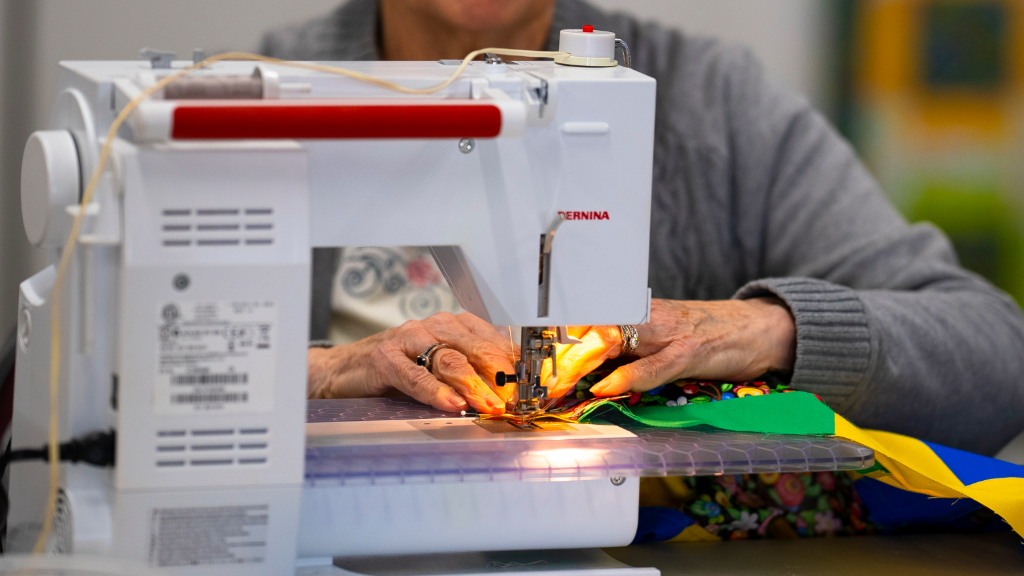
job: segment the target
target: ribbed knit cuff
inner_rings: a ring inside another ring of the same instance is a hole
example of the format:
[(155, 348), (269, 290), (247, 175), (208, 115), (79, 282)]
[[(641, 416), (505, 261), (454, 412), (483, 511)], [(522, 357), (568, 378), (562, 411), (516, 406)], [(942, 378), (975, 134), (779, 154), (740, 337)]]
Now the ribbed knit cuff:
[(796, 359), (791, 383), (793, 388), (818, 394), (833, 410), (843, 411), (857, 400), (858, 392), (866, 383), (870, 373), (873, 351), (866, 313), (862, 302), (854, 290), (822, 280), (807, 278), (769, 278), (748, 283), (735, 294), (734, 298), (745, 299), (774, 295), (786, 303), (793, 315), (796, 326)]

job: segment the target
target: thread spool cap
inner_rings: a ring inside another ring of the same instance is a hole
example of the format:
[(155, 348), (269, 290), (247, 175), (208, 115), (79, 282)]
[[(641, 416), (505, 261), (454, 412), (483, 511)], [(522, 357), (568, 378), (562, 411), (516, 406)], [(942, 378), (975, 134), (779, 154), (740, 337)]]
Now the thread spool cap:
[(569, 56), (555, 59), (556, 63), (567, 65), (590, 67), (608, 67), (617, 65), (615, 58), (615, 33), (608, 31), (595, 30), (592, 26), (585, 26), (580, 29), (564, 29), (560, 31), (559, 44), (559, 52), (568, 52)]

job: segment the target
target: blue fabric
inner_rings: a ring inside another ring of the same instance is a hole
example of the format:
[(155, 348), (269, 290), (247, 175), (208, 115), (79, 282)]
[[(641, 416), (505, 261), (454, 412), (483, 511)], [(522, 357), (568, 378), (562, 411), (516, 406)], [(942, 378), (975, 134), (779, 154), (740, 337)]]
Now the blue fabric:
[(913, 524), (918, 525), (926, 525), (944, 523), (953, 521), (979, 509), (981, 505), (970, 499), (934, 498), (924, 495), (903, 490), (870, 478), (861, 478), (854, 483), (854, 488), (869, 512), (871, 520), (885, 527), (895, 527)]
[(683, 513), (676, 509), (664, 507), (639, 507), (637, 532), (632, 544), (666, 541), (674, 537), (695, 522)]
[(923, 442), (934, 452), (959, 479), (963, 484), (967, 485), (986, 480), (996, 478), (1016, 477), (1024, 478), (1024, 467), (992, 458), (987, 457), (928, 442)]

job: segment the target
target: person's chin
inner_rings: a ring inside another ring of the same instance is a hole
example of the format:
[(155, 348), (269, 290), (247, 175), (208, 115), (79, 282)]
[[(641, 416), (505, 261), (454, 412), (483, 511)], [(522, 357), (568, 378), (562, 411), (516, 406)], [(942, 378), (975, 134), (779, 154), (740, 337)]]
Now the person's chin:
[(442, 10), (449, 21), (458, 27), (469, 30), (484, 31), (505, 28), (514, 25), (529, 13), (535, 12), (539, 0), (434, 0), (442, 5)]

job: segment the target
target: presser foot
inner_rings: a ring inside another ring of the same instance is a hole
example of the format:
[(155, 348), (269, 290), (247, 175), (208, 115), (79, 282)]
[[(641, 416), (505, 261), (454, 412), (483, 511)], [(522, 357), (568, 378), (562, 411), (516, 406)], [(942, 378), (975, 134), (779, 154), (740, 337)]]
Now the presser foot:
[(551, 361), (552, 376), (558, 377), (555, 372), (556, 360), (555, 344), (558, 338), (555, 332), (545, 327), (523, 327), (521, 338), (521, 355), (519, 360), (515, 362), (513, 373), (498, 372), (495, 376), (495, 384), (498, 389), (509, 384), (515, 385), (515, 395), (509, 403), (511, 407), (507, 413), (518, 416), (517, 426), (526, 429), (528, 420), (544, 413), (544, 407), (548, 401), (546, 388), (541, 382), (542, 368), (545, 361)]
[(512, 418), (508, 419), (507, 421), (517, 427), (524, 430), (532, 430), (537, 428), (531, 422), (532, 418), (528, 419), (527, 415), (523, 414), (521, 415), (517, 415)]
[(544, 411), (535, 406), (531, 409), (523, 410), (517, 407), (510, 408), (505, 414), (497, 417), (523, 430), (530, 430), (536, 428), (532, 424), (533, 420), (544, 414)]

